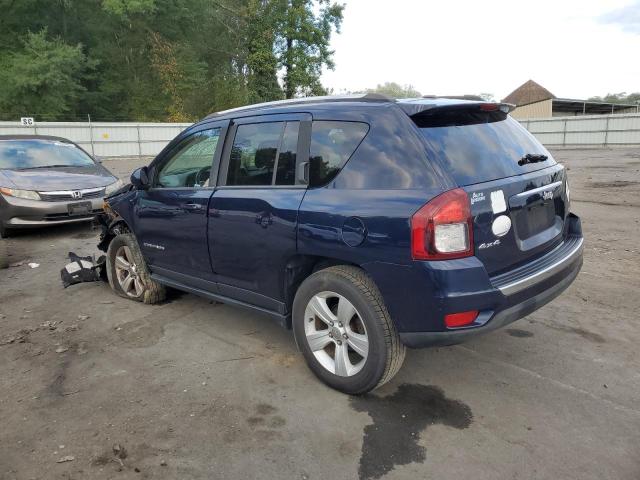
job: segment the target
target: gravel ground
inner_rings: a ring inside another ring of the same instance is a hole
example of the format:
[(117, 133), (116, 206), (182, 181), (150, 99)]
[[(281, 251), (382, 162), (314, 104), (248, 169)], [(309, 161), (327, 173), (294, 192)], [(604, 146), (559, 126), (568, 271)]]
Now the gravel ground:
[[(58, 275), (70, 250), (83, 255), (96, 253), (96, 231), (85, 225), (25, 233), (0, 242), (0, 389), (0, 479), (135, 479), (139, 478), (198, 479), (373, 479), (458, 478), (491, 479), (640, 479), (640, 334), (638, 327), (640, 268), (637, 239), (640, 235), (640, 149), (611, 150), (563, 150), (554, 153), (570, 170), (574, 211), (582, 217), (586, 239), (585, 264), (582, 273), (566, 293), (537, 312), (507, 328), (455, 347), (410, 351), (399, 376), (372, 395), (351, 398), (324, 387), (308, 371), (291, 335), (263, 316), (176, 292), (162, 305), (146, 306), (117, 297), (102, 283), (82, 284), (63, 289)], [(105, 165), (124, 177), (142, 160), (105, 160)]]

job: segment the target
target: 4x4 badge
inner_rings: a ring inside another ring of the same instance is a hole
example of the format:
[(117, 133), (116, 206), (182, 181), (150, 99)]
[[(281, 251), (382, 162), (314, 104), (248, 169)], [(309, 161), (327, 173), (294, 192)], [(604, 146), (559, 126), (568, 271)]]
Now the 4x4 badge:
[(481, 249), (485, 249), (490, 248), (495, 246), (500, 245), (501, 242), (500, 239), (496, 239), (495, 241), (491, 242), (484, 243), (480, 244), (478, 248)]

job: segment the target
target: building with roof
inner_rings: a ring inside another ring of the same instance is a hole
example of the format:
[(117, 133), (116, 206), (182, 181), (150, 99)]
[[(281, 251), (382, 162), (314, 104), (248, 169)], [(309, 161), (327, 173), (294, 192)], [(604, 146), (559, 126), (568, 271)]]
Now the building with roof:
[(516, 108), (510, 113), (516, 119), (541, 118), (547, 118), (559, 116), (598, 115), (628, 113), (635, 113), (640, 109), (639, 105), (600, 102), (585, 100), (558, 98), (548, 90), (532, 80), (528, 80), (501, 101), (516, 105)]

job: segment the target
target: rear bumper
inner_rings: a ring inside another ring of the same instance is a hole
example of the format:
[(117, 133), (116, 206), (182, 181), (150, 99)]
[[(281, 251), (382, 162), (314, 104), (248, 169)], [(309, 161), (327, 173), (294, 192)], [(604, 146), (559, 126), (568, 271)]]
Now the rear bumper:
[(469, 328), (438, 332), (408, 332), (400, 333), (400, 339), (409, 348), (421, 348), (431, 346), (442, 346), (458, 344), (477, 336), (503, 327), (530, 314), (553, 300), (571, 285), (580, 271), (583, 261), (581, 254), (573, 260), (568, 270), (563, 272), (563, 278), (549, 288), (537, 294), (496, 313), (488, 312), (489, 319), (481, 326)]
[(0, 221), (8, 228), (28, 228), (82, 222), (93, 219), (98, 213), (102, 212), (103, 198), (89, 199), (83, 202), (91, 202), (91, 211), (86, 215), (69, 215), (69, 204), (78, 203), (78, 201), (68, 202), (70, 201), (53, 202), (30, 200), (7, 196), (0, 194)]
[[(573, 282), (581, 268), (583, 260), (583, 237), (579, 218), (571, 214), (568, 218), (567, 236), (563, 242), (552, 250), (528, 263), (501, 275), (490, 277), (481, 261), (476, 257), (435, 262), (414, 262), (409, 266), (399, 266), (374, 262), (365, 266), (380, 289), (390, 314), (394, 321), (404, 344), (415, 348), (459, 343), (478, 335), (497, 329), (529, 314), (555, 298)], [(478, 310), (479, 314), (472, 325), (456, 328), (447, 328), (444, 321), (446, 314)]]

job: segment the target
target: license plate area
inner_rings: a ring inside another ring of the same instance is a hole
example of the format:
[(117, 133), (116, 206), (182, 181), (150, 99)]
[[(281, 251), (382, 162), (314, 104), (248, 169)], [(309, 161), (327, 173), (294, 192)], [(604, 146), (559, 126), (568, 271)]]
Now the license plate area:
[(68, 204), (68, 212), (69, 216), (85, 216), (91, 214), (92, 206), (91, 202), (79, 202), (75, 203)]
[(556, 209), (553, 201), (547, 203), (539, 204), (529, 207), (523, 208), (516, 216), (516, 226), (519, 238), (524, 240), (533, 236), (553, 226), (555, 222)]
[(518, 194), (510, 198), (509, 203), (514, 225), (515, 235), (518, 248), (522, 251), (530, 250), (552, 240), (562, 232), (564, 212), (564, 200), (562, 196), (562, 181), (551, 184)]

